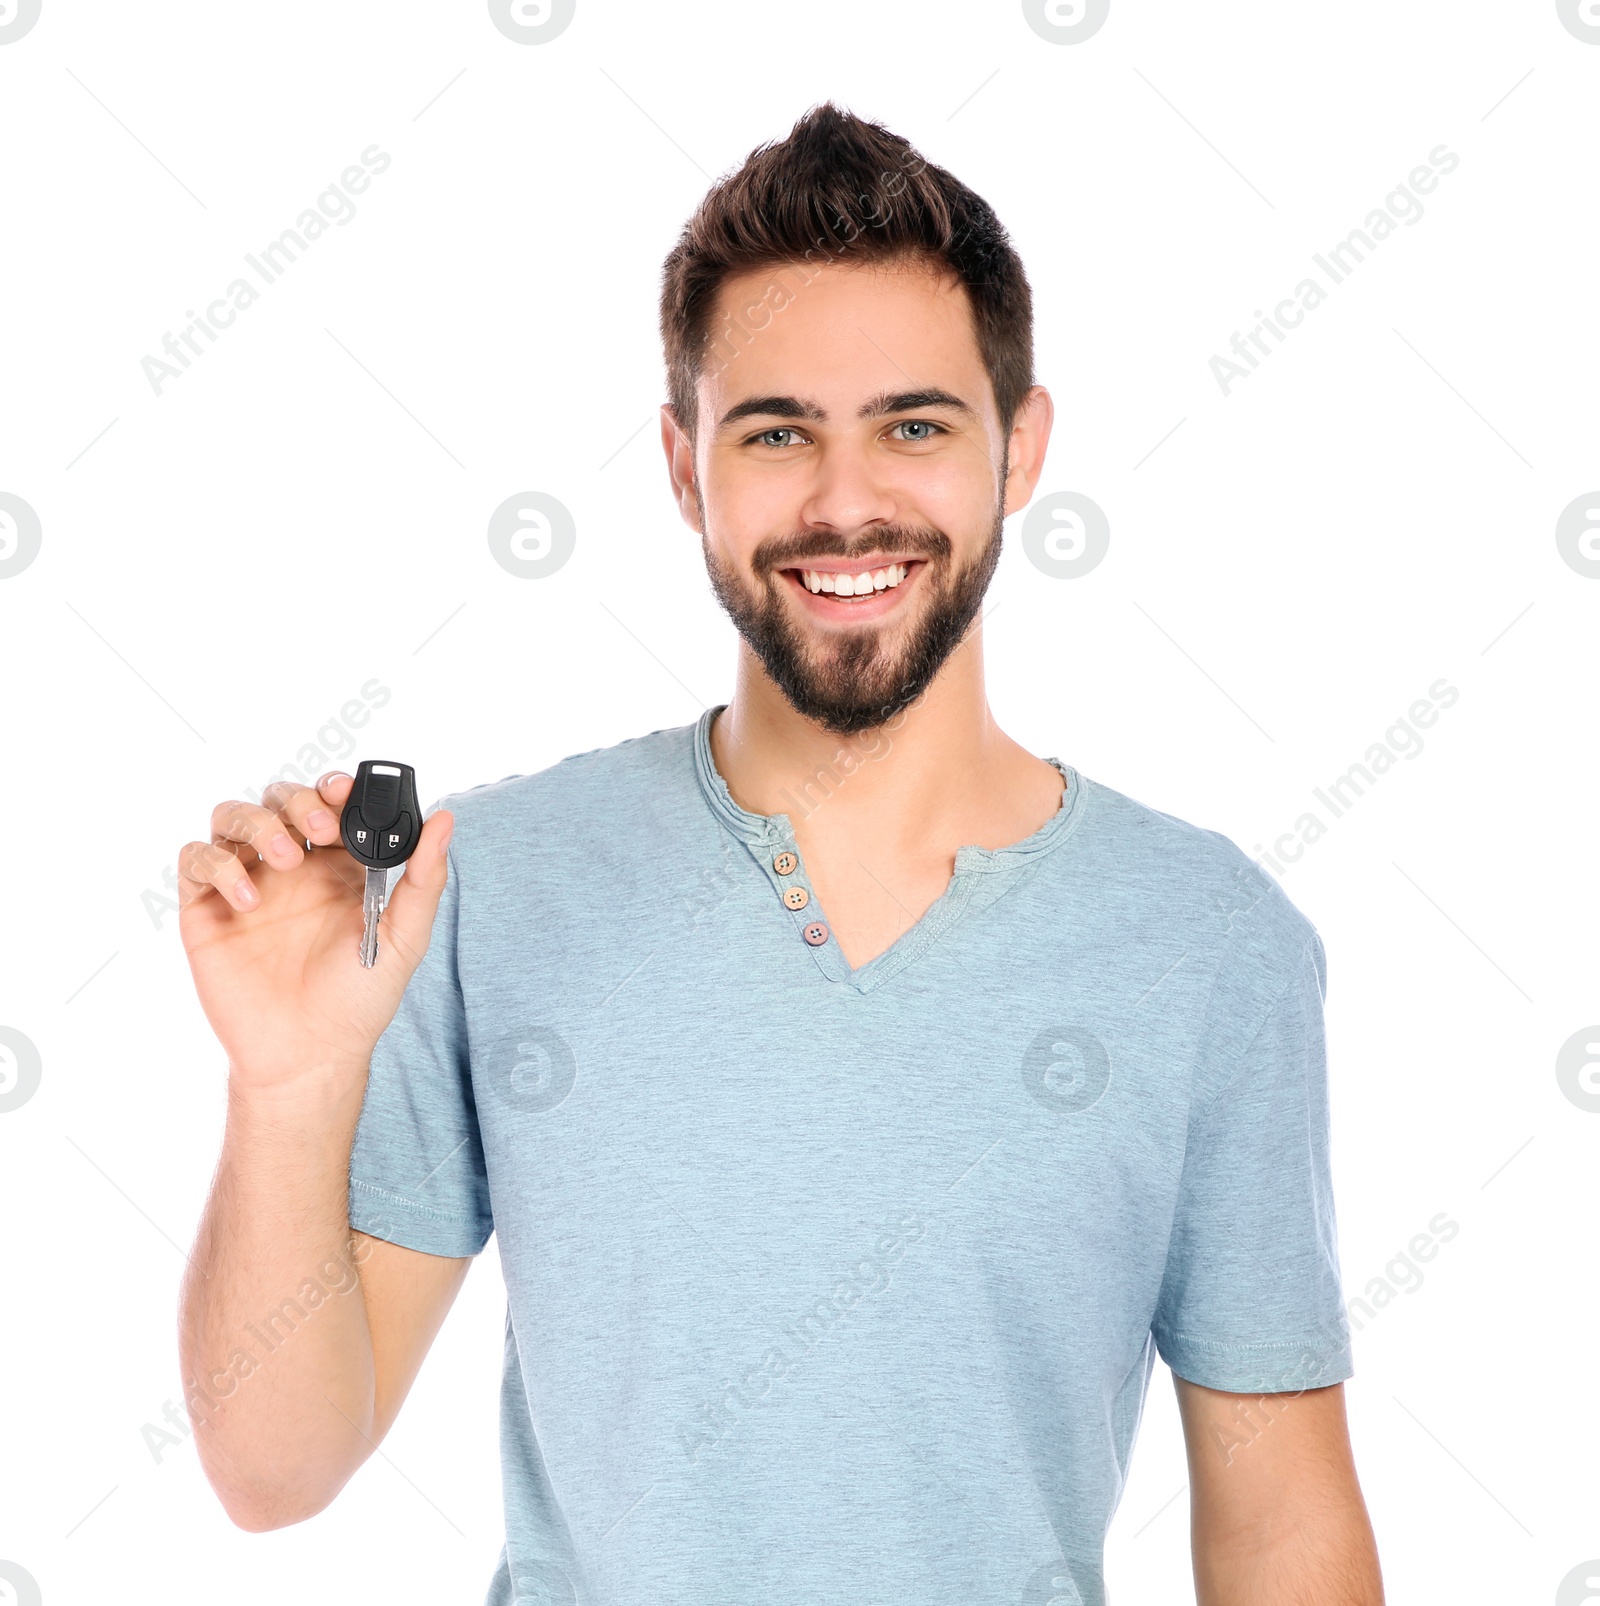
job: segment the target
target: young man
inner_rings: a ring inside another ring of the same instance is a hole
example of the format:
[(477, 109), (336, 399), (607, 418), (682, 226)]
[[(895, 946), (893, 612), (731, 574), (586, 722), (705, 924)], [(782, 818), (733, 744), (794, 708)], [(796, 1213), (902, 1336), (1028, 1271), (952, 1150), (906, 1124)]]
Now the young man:
[[(1052, 404), (1032, 378), (1030, 288), (1005, 232), (982, 200), (887, 131), (825, 105), (711, 191), (666, 262), (661, 303), (670, 395), (661, 424), (673, 492), (742, 639), (732, 701), (698, 720), (455, 796), (430, 818), (385, 919), (377, 967), (356, 965), (360, 878), (337, 842), (347, 775), (215, 811), (212, 842), (184, 849), (184, 935), (201, 998), (230, 1059), (229, 1125), (183, 1300), (182, 1359), (204, 1467), (235, 1522), (255, 1530), (321, 1511), (389, 1429), (473, 1257), (496, 1231), (509, 1292), (501, 1423), (507, 1537), (489, 1603), (1102, 1603), (1102, 1552), (1157, 1352), (1174, 1371), (1189, 1450), (1197, 1598), (1209, 1606), (1375, 1606), (1379, 1567), (1348, 1447), (1340, 1382), (1351, 1374), (1330, 1200), (1322, 1009), (1325, 957), (1316, 929), (1227, 838), (1156, 811), (1010, 740), (986, 706), (977, 616), (1008, 515), (1028, 503), (1044, 464)], [(355, 1261), (362, 1299), (313, 1297), (325, 1282)]]

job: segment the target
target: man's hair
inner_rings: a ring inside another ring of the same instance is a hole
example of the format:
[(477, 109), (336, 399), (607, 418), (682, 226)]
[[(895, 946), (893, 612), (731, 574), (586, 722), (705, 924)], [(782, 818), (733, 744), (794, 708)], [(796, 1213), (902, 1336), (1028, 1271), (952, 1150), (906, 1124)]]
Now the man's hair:
[[(833, 263), (913, 259), (954, 272), (969, 296), (977, 344), (992, 386), (1002, 427), (1009, 430), (1022, 399), (1033, 383), (1032, 293), (1020, 259), (990, 205), (946, 170), (927, 162), (905, 139), (828, 101), (805, 112), (785, 139), (756, 147), (737, 171), (722, 179), (704, 197), (663, 265), (660, 316), (669, 398), (675, 416), (692, 441), (697, 421), (696, 382), (707, 360), (727, 365), (814, 273)], [(721, 330), (709, 327), (718, 291), (727, 277), (764, 267), (791, 267), (784, 284), (774, 280), (760, 302), (739, 310)]]

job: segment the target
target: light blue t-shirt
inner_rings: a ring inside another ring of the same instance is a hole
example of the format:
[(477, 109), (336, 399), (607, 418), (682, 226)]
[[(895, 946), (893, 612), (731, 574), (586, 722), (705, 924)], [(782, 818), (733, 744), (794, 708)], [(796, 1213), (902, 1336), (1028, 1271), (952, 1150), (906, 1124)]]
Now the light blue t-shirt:
[(1062, 808), (1029, 839), (1002, 850), (961, 847), (945, 894), (885, 952), (853, 971), (830, 935), (786, 815), (756, 816), (735, 804), (711, 762), (710, 711), (693, 726), (664, 730), (442, 800), (456, 815), (449, 880), (430, 947), (374, 1057), (351, 1161), (350, 1224), (432, 1255), (474, 1256), (497, 1231), (508, 1296), (501, 1425), (506, 1537), (488, 1606), (1001, 1606), (1103, 1602), (1102, 1542), (1121, 1493), (1155, 1354), (1194, 1383), (1251, 1394), (1324, 1386), (1352, 1375), (1329, 1180), (1321, 938), (1278, 887), (1227, 838), (1150, 808), (1065, 766)]

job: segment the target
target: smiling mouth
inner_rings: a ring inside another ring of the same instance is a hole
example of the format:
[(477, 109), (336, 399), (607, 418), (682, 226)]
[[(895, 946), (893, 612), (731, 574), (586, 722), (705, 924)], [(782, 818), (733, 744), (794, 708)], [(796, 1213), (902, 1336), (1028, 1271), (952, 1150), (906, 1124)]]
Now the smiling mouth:
[(800, 587), (814, 595), (825, 594), (842, 601), (868, 598), (901, 586), (922, 560), (910, 560), (887, 564), (874, 569), (844, 571), (822, 567), (788, 567), (783, 571)]

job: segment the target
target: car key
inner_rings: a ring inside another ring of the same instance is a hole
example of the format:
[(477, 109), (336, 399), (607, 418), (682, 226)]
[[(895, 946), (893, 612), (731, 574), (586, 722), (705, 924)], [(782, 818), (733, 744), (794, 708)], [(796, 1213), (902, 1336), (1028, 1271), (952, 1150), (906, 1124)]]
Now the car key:
[(387, 895), (388, 871), (404, 863), (416, 851), (422, 824), (412, 767), (394, 761), (361, 761), (340, 820), (341, 834), (346, 850), (365, 868), (364, 923), (359, 952), (362, 967), (372, 968), (378, 953), (378, 928)]

